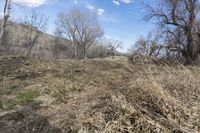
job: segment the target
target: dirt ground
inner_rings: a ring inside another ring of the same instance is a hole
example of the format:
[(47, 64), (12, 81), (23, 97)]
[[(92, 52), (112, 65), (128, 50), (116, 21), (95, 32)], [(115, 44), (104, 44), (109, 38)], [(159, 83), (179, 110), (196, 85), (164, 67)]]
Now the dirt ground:
[(200, 132), (200, 75), (200, 68), (193, 66), (186, 66), (178, 65), (174, 66), (156, 65), (139, 65), (129, 64), (126, 57), (119, 57), (103, 59), (67, 60), (46, 61), (29, 59), (28, 62), (21, 58), (0, 58), (0, 132), (5, 133), (71, 133), (118, 133), (147, 132), (163, 133), (167, 132), (178, 133), (186, 132), (191, 133), (196, 133)]

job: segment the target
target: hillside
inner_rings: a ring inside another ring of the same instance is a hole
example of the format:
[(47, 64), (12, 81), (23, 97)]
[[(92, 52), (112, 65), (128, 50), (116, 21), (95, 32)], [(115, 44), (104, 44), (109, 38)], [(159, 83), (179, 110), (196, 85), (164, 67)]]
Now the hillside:
[[(23, 55), (24, 53), (27, 49), (27, 39), (30, 35), (30, 27), (26, 25), (18, 24), (13, 22), (9, 22), (7, 27), (6, 30), (6, 38), (4, 42), (6, 44), (0, 46), (0, 54), (6, 54), (5, 51), (10, 54), (14, 55)], [(59, 49), (58, 56), (61, 58), (67, 58), (67, 55), (66, 55), (69, 45), (69, 41), (43, 32), (42, 33), (39, 37), (31, 52), (32, 57), (47, 59), (52, 59), (54, 55), (55, 46), (57, 46), (57, 48), (62, 47)]]
[(168, 66), (142, 65), (134, 65), (128, 64), (126, 57), (117, 58), (113, 58), (88, 60), (66, 60), (48, 61), (30, 60), (24, 64), (22, 58), (0, 58), (0, 86), (1, 90), (0, 95), (0, 132), (17, 133), (25, 132), (43, 133), (47, 132), (58, 133), (64, 132), (65, 133), (88, 133), (101, 132), (105, 133), (118, 132), (130, 133), (135, 132), (154, 132), (158, 133), (163, 132), (168, 132), (179, 133), (183, 132), (194, 133), (200, 132), (200, 96), (200, 68), (191, 66), (186, 67), (182, 66)]

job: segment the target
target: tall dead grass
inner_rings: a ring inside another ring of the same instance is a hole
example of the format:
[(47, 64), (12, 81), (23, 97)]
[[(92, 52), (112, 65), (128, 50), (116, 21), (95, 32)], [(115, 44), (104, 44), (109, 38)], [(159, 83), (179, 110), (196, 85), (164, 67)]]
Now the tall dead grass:
[[(47, 117), (49, 126), (57, 127), (64, 132), (92, 133), (96, 132), (103, 133), (135, 133), (139, 132), (152, 133), (166, 133), (170, 132), (175, 133), (196, 133), (200, 132), (200, 75), (200, 68), (197, 66), (184, 66), (180, 64), (173, 65), (168, 65), (164, 63), (160, 65), (149, 63), (137, 64), (131, 65), (123, 61), (118, 62), (105, 59), (107, 60), (88, 60), (78, 61), (70, 60), (30, 62), (19, 75), (23, 72), (26, 78), (21, 78), (17, 80), (13, 78), (9, 83), (15, 81), (19, 85), (26, 81), (26, 88), (37, 87), (42, 90), (41, 94), (45, 107), (45, 108), (42, 107), (34, 112), (43, 117)], [(27, 78), (27, 73), (38, 73), (39, 75), (31, 78)], [(3, 80), (3, 85), (7, 83)], [(13, 73), (17, 75), (19, 73)]]
[[(199, 80), (200, 72), (198, 66), (184, 66), (179, 64), (174, 66), (164, 65), (160, 66), (149, 64), (142, 64), (142, 69), (134, 73), (129, 82), (122, 88), (118, 88), (114, 91), (104, 96), (98, 96), (96, 104), (89, 108), (89, 113), (91, 109), (93, 113), (83, 119), (88, 124), (89, 122), (90, 128), (84, 129), (90, 132), (99, 131), (107, 133), (120, 132), (145, 132), (149, 133), (154, 132), (158, 133), (162, 132), (183, 133), (181, 132), (192, 133), (196, 133), (200, 132), (200, 126), (199, 122), (200, 114), (200, 84)], [(91, 117), (87, 122), (88, 118)]]

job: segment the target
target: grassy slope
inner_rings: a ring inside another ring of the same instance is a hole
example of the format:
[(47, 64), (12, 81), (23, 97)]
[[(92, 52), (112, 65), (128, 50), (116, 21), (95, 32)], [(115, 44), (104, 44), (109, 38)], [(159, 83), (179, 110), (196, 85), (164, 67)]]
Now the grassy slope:
[(47, 61), (38, 61), (32, 60), (23, 65), (19, 65), (20, 59), (0, 59), (0, 86), (1, 90), (0, 95), (0, 132), (15, 132), (19, 133), (23, 131), (38, 132), (61, 132), (61, 130), (68, 132), (82, 132), (87, 131), (92, 133), (96, 131), (103, 132), (185, 132), (200, 132), (200, 126), (199, 122), (200, 114), (200, 80), (200, 69), (196, 67), (189, 67), (177, 66), (171, 67), (167, 66), (139, 65), (129, 65), (124, 58), (120, 59), (102, 59), (77, 61), (71, 60)]
[[(30, 35), (30, 27), (17, 24), (13, 23), (9, 23), (9, 24), (6, 29), (7, 35), (6, 41), (4, 42), (5, 44), (4, 46), (0, 46), (1, 48), (0, 51), (0, 55), (10, 54), (10, 51), (14, 52), (13, 54), (19, 55), (23, 55), (27, 50), (27, 46), (25, 46), (27, 43), (27, 37), (31, 36)], [(36, 57), (45, 58), (52, 58), (53, 54), (53, 48), (55, 44), (69, 44), (69, 41), (61, 38), (57, 38), (54, 36), (46, 33), (42, 33), (39, 37), (31, 52), (32, 55)], [(64, 54), (63, 50), (59, 52), (60, 56)], [(8, 45), (10, 48), (10, 50), (8, 54), (7, 47)], [(34, 37), (35, 31), (32, 32), (33, 36), (31, 37)], [(2, 50), (3, 48), (3, 51), (1, 51)], [(56, 43), (55, 41), (56, 39)]]

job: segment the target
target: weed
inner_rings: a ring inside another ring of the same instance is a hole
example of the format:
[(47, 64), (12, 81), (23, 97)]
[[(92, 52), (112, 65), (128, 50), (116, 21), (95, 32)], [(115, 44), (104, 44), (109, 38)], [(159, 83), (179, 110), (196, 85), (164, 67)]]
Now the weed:
[(17, 95), (17, 99), (23, 104), (27, 104), (33, 102), (34, 98), (37, 98), (40, 94), (38, 90), (27, 90), (25, 91), (19, 92)]

